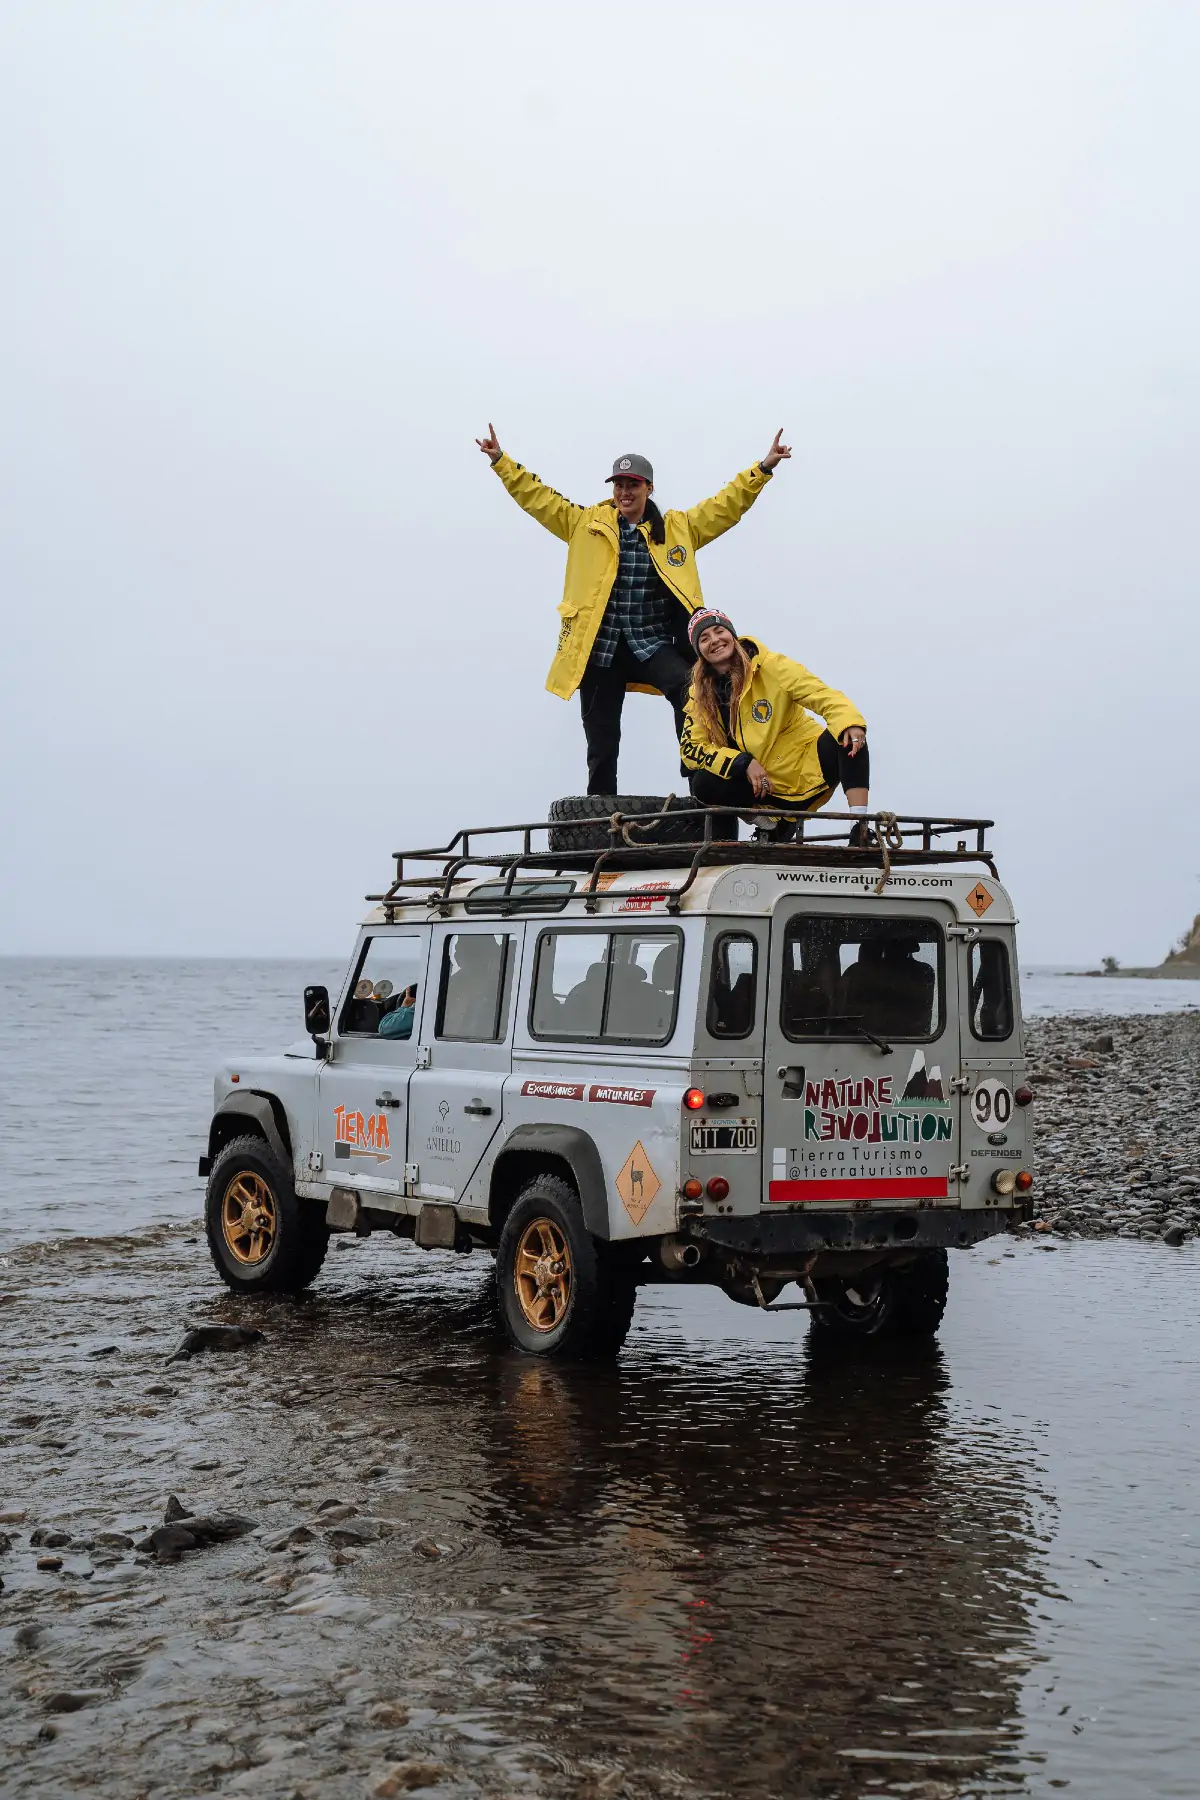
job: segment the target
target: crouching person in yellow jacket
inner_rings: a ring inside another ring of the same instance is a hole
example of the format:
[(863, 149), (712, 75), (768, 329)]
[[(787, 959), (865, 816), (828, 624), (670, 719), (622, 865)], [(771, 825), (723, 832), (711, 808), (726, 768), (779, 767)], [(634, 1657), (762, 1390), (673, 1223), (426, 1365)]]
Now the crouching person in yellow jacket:
[(687, 638), (688, 618), (704, 606), (695, 553), (738, 522), (770, 479), (774, 468), (792, 453), (778, 434), (760, 463), (738, 475), (716, 495), (685, 511), (660, 512), (653, 501), (653, 468), (643, 456), (618, 456), (611, 475), (612, 498), (586, 507), (571, 503), (502, 451), (491, 424), (485, 438), (475, 440), (518, 505), (569, 546), (557, 651), (545, 686), (564, 700), (579, 691), (587, 749), (589, 794), (616, 795), (622, 709), (627, 689), (664, 694), (675, 710), (676, 736), (682, 735), (684, 698), (693, 654)]
[[(745, 637), (739, 639), (727, 615), (712, 609), (693, 614), (688, 632), (697, 657), (687, 697), (681, 751), (694, 797), (706, 805), (727, 806), (739, 813), (757, 805), (769, 805), (787, 812), (805, 813), (823, 806), (840, 783), (852, 812), (867, 812), (870, 764), (863, 715), (844, 694), (825, 685), (804, 666)], [(773, 827), (760, 827), (760, 833), (781, 840), (794, 836), (795, 826), (786, 820)], [(863, 828), (855, 824), (850, 842), (860, 842)]]

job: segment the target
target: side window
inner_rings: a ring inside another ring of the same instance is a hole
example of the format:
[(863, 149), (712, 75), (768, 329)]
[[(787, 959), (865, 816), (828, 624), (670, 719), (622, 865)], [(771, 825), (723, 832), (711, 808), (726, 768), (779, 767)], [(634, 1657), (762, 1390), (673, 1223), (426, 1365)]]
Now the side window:
[(339, 1034), (403, 1039), (411, 1037), (420, 984), (424, 974), (427, 940), (422, 934), (381, 936), (369, 939), (364, 947), (351, 991), (339, 1020)]
[(539, 940), (530, 1025), (534, 1037), (627, 1042), (663, 1043), (674, 1029), (682, 944), (678, 931), (631, 931), (613, 932), (545, 932)]
[(781, 1023), (785, 1035), (794, 1040), (821, 1039), (851, 1040), (865, 1030), (890, 1040), (928, 1041), (941, 1033), (944, 1021), (943, 939), (939, 925), (928, 919), (840, 917), (814, 914), (791, 919), (785, 937)]
[(436, 1026), (437, 1038), (482, 1042), (496, 1042), (504, 1036), (511, 936), (479, 933), (460, 933), (447, 937), (444, 944)]
[(757, 941), (748, 934), (725, 932), (717, 938), (712, 955), (707, 1021), (708, 1033), (715, 1038), (738, 1039), (748, 1036), (753, 1029), (756, 1015)]
[(1010, 966), (1007, 946), (1001, 939), (987, 938), (974, 941), (970, 946), (969, 969), (970, 991), (970, 1029), (975, 1038), (984, 1041), (1004, 1040), (1012, 1035), (1014, 1019)]

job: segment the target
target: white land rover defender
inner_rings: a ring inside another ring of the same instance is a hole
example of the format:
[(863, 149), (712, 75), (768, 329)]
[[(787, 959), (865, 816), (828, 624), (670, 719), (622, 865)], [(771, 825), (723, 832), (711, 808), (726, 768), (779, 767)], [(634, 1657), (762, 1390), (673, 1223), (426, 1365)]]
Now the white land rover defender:
[[(308, 1040), (278, 1056), (240, 1060), (219, 1071), (206, 1156), (208, 1241), (219, 1275), (237, 1292), (300, 1290), (319, 1272), (332, 1231), (390, 1231), (430, 1250), (493, 1251), (500, 1313), (512, 1342), (535, 1355), (614, 1355), (625, 1338), (641, 1283), (707, 1283), (742, 1303), (771, 1309), (792, 1281), (816, 1331), (864, 1336), (934, 1333), (947, 1301), (947, 1247), (974, 1245), (1019, 1217), (1031, 1183), (1013, 912), (984, 843), (989, 821), (875, 816), (867, 848), (847, 847), (845, 814), (803, 821), (794, 843), (729, 841), (729, 816), (686, 806), (587, 819), (588, 802), (558, 802), (549, 824), (459, 832), (446, 848), (396, 853), (396, 878), (363, 924), (336, 1008), (322, 987), (304, 994)], [(813, 826), (841, 826), (839, 843)]]

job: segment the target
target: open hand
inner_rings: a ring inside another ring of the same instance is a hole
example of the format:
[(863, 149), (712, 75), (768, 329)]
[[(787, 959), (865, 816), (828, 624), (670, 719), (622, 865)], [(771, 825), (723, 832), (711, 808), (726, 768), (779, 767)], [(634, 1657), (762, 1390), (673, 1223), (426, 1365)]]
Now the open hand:
[(771, 447), (759, 464), (766, 471), (771, 471), (781, 460), (790, 459), (792, 452), (791, 447), (782, 443), (782, 430), (778, 430)]
[(502, 453), (494, 425), (489, 422), (488, 433), (485, 437), (475, 440), (481, 452), (487, 455), (493, 464), (498, 460)]
[(841, 735), (840, 742), (853, 758), (860, 750), (864, 748), (866, 743), (866, 733), (864, 728), (859, 726), (853, 726), (847, 728)]

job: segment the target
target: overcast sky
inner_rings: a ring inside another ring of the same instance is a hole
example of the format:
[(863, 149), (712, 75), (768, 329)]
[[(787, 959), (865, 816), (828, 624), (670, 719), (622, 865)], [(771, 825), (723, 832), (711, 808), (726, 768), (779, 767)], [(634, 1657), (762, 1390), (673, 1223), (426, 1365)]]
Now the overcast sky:
[[(781, 424), (796, 451), (741, 524), (700, 558), (707, 599), (853, 697), (869, 721), (878, 805), (992, 815), (1028, 961), (1157, 961), (1200, 906), (1197, 749), (1200, 321), (1200, 8), (1186, 0), (871, 0), (602, 8), (564, 4), (408, 6), (393, 0), (7, 0), (0, 10), (0, 596), (3, 612), (0, 951), (340, 954), (398, 844), (439, 839), (461, 823), (541, 817), (551, 797), (586, 786), (578, 709), (545, 693), (565, 551), (512, 504), (472, 441), (494, 419), (504, 447), (578, 502), (600, 499), (613, 456), (633, 448), (653, 458), (662, 506), (694, 504), (764, 452)], [(621, 786), (649, 793), (679, 785), (665, 702), (629, 699)]]

